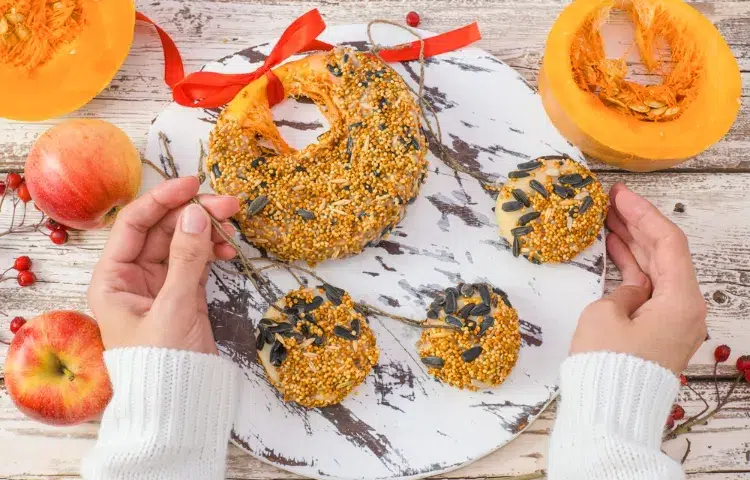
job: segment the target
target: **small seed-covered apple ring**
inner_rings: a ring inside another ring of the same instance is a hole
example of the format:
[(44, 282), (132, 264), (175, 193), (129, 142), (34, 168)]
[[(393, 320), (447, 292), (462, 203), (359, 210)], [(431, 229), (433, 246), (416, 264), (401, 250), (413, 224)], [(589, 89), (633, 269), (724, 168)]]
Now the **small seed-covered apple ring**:
[(249, 241), (287, 261), (304, 260), (310, 264), (359, 253), (368, 244), (379, 240), (404, 217), (407, 203), (416, 197), (426, 172), (426, 141), (421, 129), (419, 109), (402, 78), (374, 56), (342, 47), (328, 52), (314, 54), (274, 69), (288, 96), (313, 100), (330, 123), (330, 129), (314, 142), (298, 152), (290, 147), (279, 134), (266, 98), (267, 77), (263, 76), (246, 87), (223, 111), (211, 136), (207, 165), (213, 188), (219, 193), (237, 195), (245, 204), (235, 218)]
[(259, 358), (266, 371), (268, 380), (284, 395), (285, 401), (293, 401), (305, 407), (322, 407), (339, 403), (364, 380), (378, 360), (379, 354), (374, 335), (364, 317), (355, 310), (351, 297), (341, 289), (327, 284), (317, 288), (299, 289), (289, 293), (266, 312), (257, 329), (256, 346)]
[(603, 226), (608, 211), (608, 198), (596, 176), (584, 166), (566, 156), (558, 157), (545, 157), (517, 165), (519, 170), (510, 172), (508, 180), (498, 195), (495, 211), (500, 233), (512, 246), (513, 256), (523, 256), (532, 263), (557, 263), (569, 261), (593, 243)]
[(429, 373), (448, 384), (463, 389), (475, 390), (497, 386), (507, 378), (517, 361), (520, 347), (520, 331), (518, 315), (504, 292), (485, 283), (471, 284), (466, 283), (446, 289), (429, 307), (426, 323), (451, 327), (451, 329), (438, 328), (425, 329), (417, 343), (417, 348), (422, 361), (428, 368)]

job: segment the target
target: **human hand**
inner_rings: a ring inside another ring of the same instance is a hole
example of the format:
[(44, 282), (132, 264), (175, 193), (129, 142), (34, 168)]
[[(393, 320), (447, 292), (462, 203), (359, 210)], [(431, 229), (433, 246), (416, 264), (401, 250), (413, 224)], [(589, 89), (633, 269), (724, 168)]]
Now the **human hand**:
[(622, 284), (608, 296), (588, 306), (581, 315), (571, 346), (571, 354), (596, 351), (609, 351), (629, 354), (657, 363), (679, 375), (687, 366), (689, 361), (706, 337), (706, 306), (698, 284), (685, 234), (645, 199), (618, 183), (610, 191), (611, 206), (606, 224), (611, 231), (607, 238), (607, 251), (622, 275)]
[[(149, 191), (123, 209), (117, 217), (101, 257), (95, 269), (87, 294), (89, 305), (99, 324), (104, 344), (107, 349), (136, 346), (152, 346), (216, 354), (216, 348), (208, 318), (205, 287), (208, 277), (208, 263), (214, 260), (229, 260), (236, 255), (235, 249), (225, 241), (212, 226), (209, 216), (200, 206), (187, 202), (198, 193), (199, 183), (197, 177), (185, 177), (168, 181)], [(240, 209), (236, 197), (200, 195), (200, 204), (219, 221), (227, 234), (234, 235), (234, 227), (224, 221)]]

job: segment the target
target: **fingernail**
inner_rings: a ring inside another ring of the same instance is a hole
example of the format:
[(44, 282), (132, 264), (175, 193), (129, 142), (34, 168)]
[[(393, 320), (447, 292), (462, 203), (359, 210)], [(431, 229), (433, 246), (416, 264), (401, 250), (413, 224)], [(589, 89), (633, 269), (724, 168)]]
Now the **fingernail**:
[(190, 234), (199, 234), (205, 231), (208, 224), (208, 220), (207, 216), (201, 207), (195, 204), (191, 204), (185, 208), (182, 215), (181, 226), (182, 232)]

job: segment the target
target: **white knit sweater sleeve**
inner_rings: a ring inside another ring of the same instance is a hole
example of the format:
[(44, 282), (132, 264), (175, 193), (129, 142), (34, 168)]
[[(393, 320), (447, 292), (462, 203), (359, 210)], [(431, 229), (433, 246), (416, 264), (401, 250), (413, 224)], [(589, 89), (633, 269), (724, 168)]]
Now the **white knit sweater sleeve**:
[(113, 398), (103, 414), (97, 444), (82, 462), (82, 476), (88, 480), (198, 480), (223, 479), (225, 475), (227, 444), (235, 412), (239, 386), (239, 370), (233, 363), (218, 356), (183, 351), (142, 347), (109, 350), (103, 355), (113, 386)]
[(625, 480), (675, 480), (686, 478), (680, 465), (660, 451), (663, 429), (679, 387), (679, 382), (672, 372), (654, 363), (628, 355), (606, 352), (596, 352), (571, 356), (562, 364), (560, 391), (561, 402), (550, 443), (548, 480), (586, 480), (590, 479)]

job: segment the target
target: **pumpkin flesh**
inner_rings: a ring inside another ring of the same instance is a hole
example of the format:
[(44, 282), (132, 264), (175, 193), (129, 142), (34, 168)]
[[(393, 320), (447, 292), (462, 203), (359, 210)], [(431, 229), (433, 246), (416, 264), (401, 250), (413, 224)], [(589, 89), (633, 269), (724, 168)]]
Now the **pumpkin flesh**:
[[(692, 7), (679, 0), (636, 0), (629, 2), (606, 0), (576, 0), (560, 15), (549, 36), (539, 80), (539, 88), (545, 108), (552, 121), (564, 136), (587, 154), (605, 162), (633, 171), (649, 171), (670, 167), (701, 152), (723, 137), (734, 122), (740, 107), (741, 79), (738, 65), (729, 48), (711, 22)], [(662, 76), (662, 83), (655, 85), (643, 85), (627, 80), (627, 67), (624, 59), (609, 59), (605, 56), (600, 28), (614, 8), (626, 10), (635, 26), (635, 44), (647, 69)], [(659, 40), (669, 45), (671, 57), (659, 57), (654, 54)]]
[(0, 83), (5, 94), (0, 106), (0, 117), (29, 121), (43, 120), (69, 113), (84, 105), (108, 85), (126, 58), (133, 40), (135, 16), (133, 0), (0, 0)]

